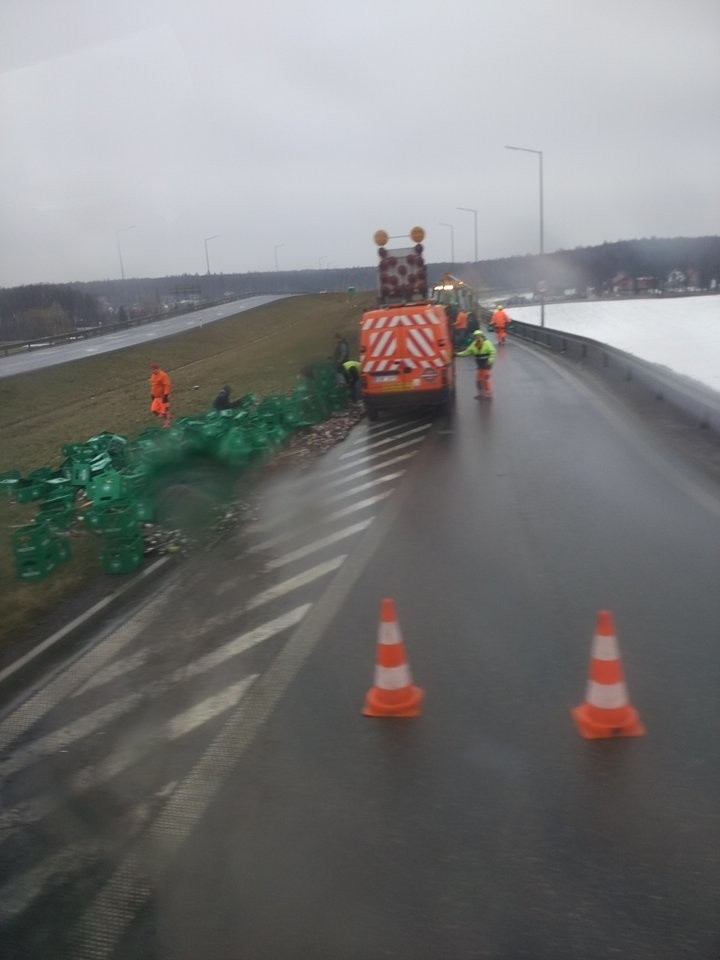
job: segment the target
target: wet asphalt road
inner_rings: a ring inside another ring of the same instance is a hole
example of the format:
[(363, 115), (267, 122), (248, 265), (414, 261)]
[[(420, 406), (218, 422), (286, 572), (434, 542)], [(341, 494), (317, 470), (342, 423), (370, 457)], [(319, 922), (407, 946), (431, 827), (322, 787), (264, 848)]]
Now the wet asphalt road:
[[(720, 957), (720, 857), (719, 770), (720, 500), (691, 465), (672, 460), (627, 416), (542, 357), (513, 342), (497, 360), (493, 404), (473, 401), (472, 364), (461, 364), (458, 412), (454, 420), (364, 424), (309, 474), (282, 476), (260, 505), (260, 521), (189, 565), (152, 599), (0, 722), (2, 957), (223, 958), (519, 958), (671, 960)], [(568, 710), (582, 700), (595, 615), (602, 606), (613, 610), (631, 698), (649, 731), (644, 739), (586, 742), (577, 735)], [(372, 677), (379, 599), (394, 597), (413, 673), (427, 694), (423, 716), (413, 720), (373, 720), (359, 714)]]
[(34, 352), (27, 351), (0, 358), (0, 378), (12, 376), (90, 356), (121, 349), (141, 343), (147, 343), (159, 338), (182, 332), (235, 315), (279, 299), (277, 295), (262, 295), (222, 304), (143, 325), (51, 347), (34, 348)]

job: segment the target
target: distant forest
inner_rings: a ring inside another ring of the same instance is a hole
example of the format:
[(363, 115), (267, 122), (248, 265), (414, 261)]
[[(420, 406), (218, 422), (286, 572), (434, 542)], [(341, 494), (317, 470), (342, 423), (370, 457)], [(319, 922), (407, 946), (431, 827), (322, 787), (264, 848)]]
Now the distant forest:
[[(295, 294), (345, 291), (350, 287), (363, 291), (376, 289), (376, 266), (277, 272), (170, 276), (159, 278), (136, 278), (65, 284), (42, 284), (0, 289), (0, 340), (5, 341), (64, 333), (82, 326), (92, 326), (131, 314), (148, 315), (160, 312), (162, 305), (217, 300), (227, 297), (260, 294)], [(564, 295), (569, 289), (584, 297), (590, 287), (595, 295), (649, 289), (713, 289), (720, 285), (720, 237), (649, 239), (615, 242), (540, 255), (527, 255), (470, 263), (428, 263), (429, 282), (434, 283), (447, 271), (491, 296), (495, 292), (504, 294), (535, 292), (540, 281), (546, 282), (548, 298)]]

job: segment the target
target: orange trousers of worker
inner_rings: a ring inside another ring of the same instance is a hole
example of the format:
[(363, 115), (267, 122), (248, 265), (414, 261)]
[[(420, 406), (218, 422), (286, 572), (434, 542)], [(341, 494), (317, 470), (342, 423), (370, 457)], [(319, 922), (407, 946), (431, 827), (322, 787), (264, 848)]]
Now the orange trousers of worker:
[(151, 408), (151, 413), (156, 415), (163, 420), (163, 425), (168, 427), (170, 422), (170, 403), (164, 403), (161, 397), (156, 397), (152, 399)]
[(478, 368), (476, 371), (476, 384), (478, 392), (478, 397), (490, 398), (493, 394), (491, 376), (491, 370), (488, 368)]

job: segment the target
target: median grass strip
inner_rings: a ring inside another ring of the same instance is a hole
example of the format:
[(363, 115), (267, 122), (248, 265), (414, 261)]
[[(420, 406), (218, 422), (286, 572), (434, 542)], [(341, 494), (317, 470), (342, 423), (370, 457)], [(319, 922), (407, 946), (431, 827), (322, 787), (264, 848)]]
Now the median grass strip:
[[(288, 298), (193, 330), (115, 352), (92, 357), (0, 380), (0, 473), (15, 468), (25, 473), (44, 465), (57, 465), (62, 461), (61, 446), (107, 431), (133, 437), (152, 422), (149, 413), (149, 363), (156, 360), (172, 379), (172, 412), (175, 417), (208, 411), (219, 388), (226, 383), (232, 385), (234, 398), (250, 391), (260, 396), (283, 392), (293, 386), (303, 365), (327, 358), (332, 351), (335, 331), (345, 333), (356, 356), (358, 324), (362, 311), (373, 304), (372, 294), (328, 294)], [(100, 574), (100, 546), (93, 538), (72, 538), (73, 558), (41, 583), (17, 582), (10, 545), (11, 529), (32, 521), (38, 507), (0, 501), (0, 648), (5, 647), (91, 577)]]

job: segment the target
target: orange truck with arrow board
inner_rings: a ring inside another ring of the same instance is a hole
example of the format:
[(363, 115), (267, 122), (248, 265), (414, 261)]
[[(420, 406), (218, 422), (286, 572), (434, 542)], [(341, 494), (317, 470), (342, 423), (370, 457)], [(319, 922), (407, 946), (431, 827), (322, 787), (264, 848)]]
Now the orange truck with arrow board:
[(374, 238), (378, 248), (378, 307), (364, 312), (360, 325), (361, 394), (369, 420), (376, 420), (382, 412), (404, 411), (425, 407), (435, 407), (448, 414), (452, 412), (455, 400), (455, 374), (451, 326), (444, 305), (430, 300), (422, 244), (425, 234), (421, 227), (414, 227), (409, 234), (412, 246), (395, 249), (386, 248), (390, 238), (385, 230), (378, 230)]

